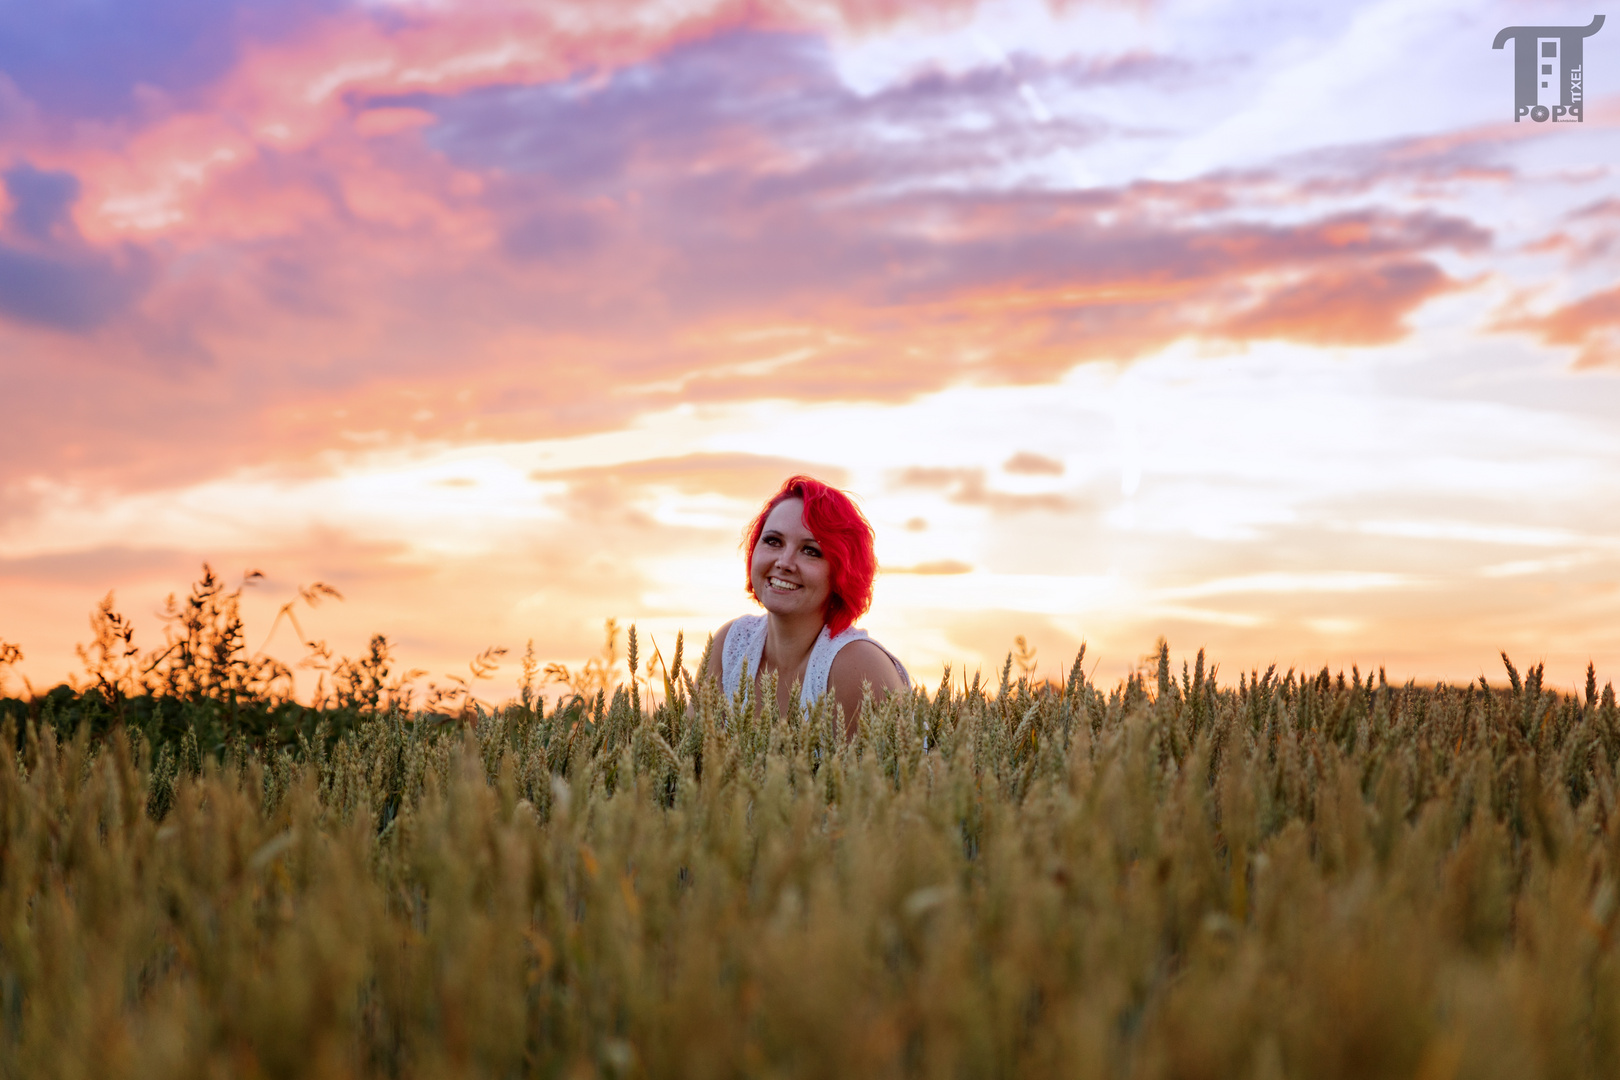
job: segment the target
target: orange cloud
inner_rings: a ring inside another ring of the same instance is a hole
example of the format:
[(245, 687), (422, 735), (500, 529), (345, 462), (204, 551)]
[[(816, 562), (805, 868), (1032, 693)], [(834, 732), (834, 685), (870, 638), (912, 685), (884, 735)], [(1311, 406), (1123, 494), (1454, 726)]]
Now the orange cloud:
[(895, 574), (934, 575), (934, 576), (963, 574), (971, 572), (974, 568), (968, 563), (949, 559), (924, 562), (909, 566), (883, 567), (881, 572)]
[(1068, 494), (1050, 493), (1019, 493), (994, 490), (988, 486), (983, 469), (921, 466), (913, 466), (902, 470), (895, 479), (896, 487), (944, 490), (949, 501), (961, 505), (982, 506), (1001, 514), (1040, 511), (1054, 513), (1069, 513), (1086, 508), (1085, 504)]
[(666, 485), (685, 494), (717, 494), (750, 501), (761, 500), (777, 489), (783, 480), (796, 474), (809, 474), (837, 487), (848, 483), (847, 473), (842, 467), (766, 455), (734, 453), (697, 453), (668, 458), (652, 458), (622, 464), (558, 470), (537, 470), (531, 474), (531, 480), (560, 480), (583, 486), (610, 485), (619, 489)]
[(1222, 329), (1232, 337), (1242, 339), (1278, 338), (1311, 344), (1378, 345), (1398, 340), (1408, 332), (1403, 319), (1426, 301), (1459, 285), (1429, 262), (1401, 261), (1356, 269), (1320, 271), (1270, 292), (1257, 305), (1229, 320)]
[(1019, 451), (1004, 463), (1002, 468), (1009, 473), (1032, 475), (1063, 475), (1065, 465), (1060, 461), (1026, 451)]
[(1564, 305), (1543, 316), (1520, 316), (1503, 318), (1498, 324), (1499, 329), (1534, 333), (1546, 344), (1577, 348), (1576, 368), (1593, 368), (1620, 364), (1620, 286), (1592, 294), (1572, 303)]

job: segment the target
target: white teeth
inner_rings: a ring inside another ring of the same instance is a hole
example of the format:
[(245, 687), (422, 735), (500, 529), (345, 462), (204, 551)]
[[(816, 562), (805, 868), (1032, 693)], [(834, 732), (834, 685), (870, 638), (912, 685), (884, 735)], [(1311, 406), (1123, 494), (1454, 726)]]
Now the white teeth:
[(770, 577), (767, 582), (773, 587), (782, 590), (795, 590), (801, 587), (799, 585), (786, 582), (776, 577)]

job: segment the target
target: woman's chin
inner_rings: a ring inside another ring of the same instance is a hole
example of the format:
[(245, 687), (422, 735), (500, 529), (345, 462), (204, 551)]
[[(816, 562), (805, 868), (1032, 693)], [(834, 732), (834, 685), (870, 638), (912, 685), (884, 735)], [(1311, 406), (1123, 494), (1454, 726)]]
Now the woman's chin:
[(769, 613), (783, 617), (803, 617), (814, 613), (813, 608), (805, 603), (803, 599), (793, 593), (783, 593), (768, 587), (759, 591), (759, 597), (762, 604)]

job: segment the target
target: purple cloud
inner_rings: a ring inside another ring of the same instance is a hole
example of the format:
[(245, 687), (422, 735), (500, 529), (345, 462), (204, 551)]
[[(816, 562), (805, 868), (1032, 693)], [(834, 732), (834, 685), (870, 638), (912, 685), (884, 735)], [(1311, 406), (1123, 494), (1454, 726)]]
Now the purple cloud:
[(139, 295), (150, 279), (150, 260), (130, 244), (113, 253), (96, 251), (83, 242), (68, 213), (79, 194), (78, 180), (69, 173), (41, 171), (23, 163), (2, 174), (13, 207), (6, 222), (6, 240), (0, 240), (0, 313), (30, 324), (68, 331), (85, 331), (99, 327), (126, 309)]
[(66, 0), (60, 3), (0, 5), (0, 69), (23, 94), (53, 114), (99, 119), (122, 116), (138, 110), (137, 90), (144, 86), (181, 99), (217, 81), (235, 66), (243, 41), (274, 41), (302, 25), (313, 14), (349, 8), (348, 0)]

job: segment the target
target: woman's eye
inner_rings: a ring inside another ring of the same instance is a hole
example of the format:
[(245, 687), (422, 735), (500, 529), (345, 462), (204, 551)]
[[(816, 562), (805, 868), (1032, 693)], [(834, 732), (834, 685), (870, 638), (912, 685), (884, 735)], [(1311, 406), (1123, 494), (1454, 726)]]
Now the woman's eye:
[(803, 550), (806, 554), (818, 558), (822, 557), (819, 549), (807, 546)]

